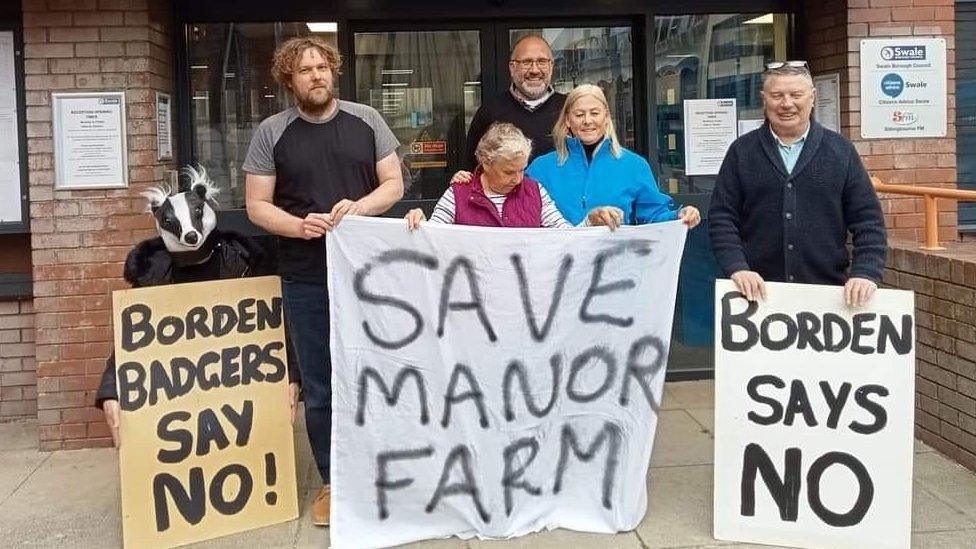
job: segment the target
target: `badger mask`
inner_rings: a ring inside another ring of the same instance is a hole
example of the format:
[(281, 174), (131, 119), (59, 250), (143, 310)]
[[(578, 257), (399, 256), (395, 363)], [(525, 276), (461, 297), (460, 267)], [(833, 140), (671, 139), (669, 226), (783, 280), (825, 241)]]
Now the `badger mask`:
[(180, 172), (189, 179), (188, 191), (174, 193), (173, 189), (167, 185), (152, 188), (142, 194), (148, 199), (148, 206), (154, 217), (157, 230), (167, 249), (179, 263), (190, 264), (206, 261), (212, 253), (212, 241), (209, 237), (216, 227), (215, 199), (218, 189), (208, 177), (205, 168), (195, 169), (187, 165)]

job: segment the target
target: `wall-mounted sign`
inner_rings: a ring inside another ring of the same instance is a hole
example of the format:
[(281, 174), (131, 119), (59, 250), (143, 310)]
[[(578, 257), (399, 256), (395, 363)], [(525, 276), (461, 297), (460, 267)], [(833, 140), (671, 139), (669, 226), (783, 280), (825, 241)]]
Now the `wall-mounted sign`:
[(946, 44), (945, 38), (923, 38), (901, 37), (897, 38), (862, 40), (860, 54), (861, 78), (861, 136), (865, 138), (899, 138), (942, 137), (946, 136), (947, 104)]
[(125, 100), (123, 92), (100, 92), (96, 93), (52, 93), (52, 107), (55, 163), (56, 167), (55, 189), (123, 188), (128, 186), (126, 135)]
[(840, 99), (840, 73), (832, 73), (823, 75), (813, 76), (814, 84), (817, 91), (817, 103), (815, 109), (815, 119), (823, 126), (835, 132), (840, 132), (840, 115), (839, 111)]
[(17, 86), (15, 72), (15, 47), (13, 31), (1, 31), (0, 36), (0, 224), (6, 226), (10, 224), (19, 225), (24, 222), (24, 191), (21, 177), (19, 133), (17, 105)]
[(447, 150), (447, 142), (442, 140), (435, 140), (433, 141), (415, 141), (411, 143), (411, 154), (446, 154)]
[(685, 156), (686, 162), (685, 171), (686, 175), (713, 175), (717, 174), (730, 144), (738, 137), (736, 99), (697, 99), (684, 101)]
[(173, 157), (172, 134), (172, 121), (171, 98), (169, 94), (160, 92), (156, 92), (157, 143), (157, 160), (171, 160)]

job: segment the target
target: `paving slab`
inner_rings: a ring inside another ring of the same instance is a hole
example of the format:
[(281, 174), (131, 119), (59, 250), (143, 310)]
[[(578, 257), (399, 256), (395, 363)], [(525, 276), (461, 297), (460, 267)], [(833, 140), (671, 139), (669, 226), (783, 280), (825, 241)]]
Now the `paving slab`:
[(940, 531), (961, 529), (976, 528), (976, 521), (962, 512), (945, 503), (918, 482), (913, 486), (912, 521), (912, 530), (920, 532), (931, 531)]
[(0, 505), (0, 531), (6, 546), (73, 547), (113, 547), (121, 545), (121, 516), (117, 454), (114, 449), (53, 452), (20, 487)]
[(701, 380), (695, 381), (672, 382), (667, 385), (674, 402), (684, 408), (710, 407), (714, 407), (714, 380)]
[(0, 512), (5, 502), (36, 470), (43, 462), (49, 458), (50, 454), (41, 453), (36, 450), (23, 449), (0, 452)]
[(976, 545), (976, 529), (972, 530), (959, 530), (939, 532), (922, 532), (913, 534), (911, 544), (913, 549), (970, 549)]
[(650, 469), (648, 511), (643, 521), (635, 531), (645, 548), (665, 548), (718, 543), (712, 536), (712, 465), (696, 465), (692, 466), (658, 467)]
[(711, 464), (713, 460), (713, 441), (710, 433), (706, 430), (684, 410), (663, 410), (659, 412), (656, 438), (651, 459), (651, 467), (664, 467), (680, 465), (690, 465)]
[(714, 439), (714, 431), (715, 427), (714, 422), (715, 412), (713, 407), (691, 407), (685, 409), (687, 413), (705, 429), (707, 429), (711, 438)]
[[(942, 502), (963, 513), (971, 519), (976, 519), (976, 474), (936, 452), (918, 454), (914, 455), (914, 483), (922, 486)], [(972, 546), (976, 546), (975, 540)]]

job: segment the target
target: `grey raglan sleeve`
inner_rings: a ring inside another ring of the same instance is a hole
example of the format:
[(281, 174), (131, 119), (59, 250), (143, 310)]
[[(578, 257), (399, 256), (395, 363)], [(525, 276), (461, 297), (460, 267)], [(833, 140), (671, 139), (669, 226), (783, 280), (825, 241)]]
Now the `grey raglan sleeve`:
[(373, 129), (374, 135), (376, 155), (376, 161), (383, 159), (396, 151), (400, 144), (396, 137), (378, 111), (371, 107), (366, 106), (362, 117), (365, 122)]
[(269, 119), (260, 124), (252, 138), (243, 165), (243, 170), (247, 173), (258, 175), (276, 175), (273, 153), (274, 145), (274, 134), (273, 127)]

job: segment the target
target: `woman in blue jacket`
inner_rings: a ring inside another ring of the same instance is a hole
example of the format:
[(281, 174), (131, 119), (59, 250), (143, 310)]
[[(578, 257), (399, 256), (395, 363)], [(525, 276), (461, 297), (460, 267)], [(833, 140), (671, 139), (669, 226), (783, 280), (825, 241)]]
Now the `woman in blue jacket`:
[(553, 130), (555, 151), (536, 158), (527, 169), (528, 175), (543, 184), (569, 223), (577, 224), (594, 206), (612, 206), (620, 209), (623, 214), (622, 224), (642, 224), (681, 219), (691, 228), (700, 223), (700, 212), (691, 205), (676, 211), (672, 198), (660, 191), (648, 162), (642, 157), (620, 146), (611, 116), (608, 103), (602, 90), (595, 85), (584, 84), (577, 87), (569, 94)]
[[(607, 225), (612, 229), (621, 224), (634, 225), (681, 219), (691, 228), (700, 223), (700, 213), (694, 206), (688, 206), (676, 211), (672, 198), (660, 191), (648, 162), (642, 157), (620, 146), (604, 93), (596, 85), (582, 84), (570, 92), (553, 129), (555, 151), (536, 158), (528, 167), (526, 174), (543, 185), (569, 224), (578, 225), (594, 207), (609, 207), (614, 217)], [(471, 180), (470, 172), (460, 171), (452, 179), (451, 184)]]

